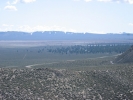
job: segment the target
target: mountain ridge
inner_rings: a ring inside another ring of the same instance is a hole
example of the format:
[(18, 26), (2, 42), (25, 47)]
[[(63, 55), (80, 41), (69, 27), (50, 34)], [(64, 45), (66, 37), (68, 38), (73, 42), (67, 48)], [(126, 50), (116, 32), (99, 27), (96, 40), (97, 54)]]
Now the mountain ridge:
[(38, 31), (30, 33), (30, 32), (13, 31), (7, 31), (5, 32), (0, 32), (0, 40), (129, 40), (133, 38), (133, 34), (129, 33), (121, 33), (123, 34), (113, 33), (102, 34), (94, 33), (81, 33), (71, 32), (55, 31)]

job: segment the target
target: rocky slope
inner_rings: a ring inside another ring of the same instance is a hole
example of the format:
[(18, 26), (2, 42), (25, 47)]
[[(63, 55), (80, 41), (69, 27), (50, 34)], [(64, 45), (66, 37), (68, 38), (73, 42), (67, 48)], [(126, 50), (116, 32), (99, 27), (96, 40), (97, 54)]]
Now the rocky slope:
[(98, 70), (90, 71), (73, 71), (52, 69), (47, 68), (27, 69), (16, 69), (4, 68), (0, 68), (0, 99), (3, 100), (133, 100), (133, 84), (132, 86), (133, 80), (133, 73), (132, 75), (133, 70), (133, 66), (129, 66), (131, 67), (124, 67), (120, 69), (119, 68), (113, 71), (109, 70), (102, 71)]
[(133, 61), (133, 44), (130, 49), (125, 52), (117, 57), (114, 61), (114, 63), (132, 63)]

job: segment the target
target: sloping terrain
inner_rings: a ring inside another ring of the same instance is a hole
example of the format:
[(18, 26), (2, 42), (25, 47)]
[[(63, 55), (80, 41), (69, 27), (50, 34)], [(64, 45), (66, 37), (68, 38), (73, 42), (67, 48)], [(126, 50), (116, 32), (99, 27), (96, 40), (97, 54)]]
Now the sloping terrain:
[(114, 61), (114, 63), (129, 63), (133, 62), (133, 46), (131, 46), (131, 48), (122, 54), (117, 57)]
[(129, 66), (127, 67), (121, 67), (121, 69), (112, 70), (99, 71), (101, 70), (85, 71), (72, 71), (63, 69), (61, 70), (46, 68), (26, 69), (4, 68), (0, 68), (0, 99), (3, 100), (133, 100), (133, 84), (132, 86), (133, 80), (133, 66)]

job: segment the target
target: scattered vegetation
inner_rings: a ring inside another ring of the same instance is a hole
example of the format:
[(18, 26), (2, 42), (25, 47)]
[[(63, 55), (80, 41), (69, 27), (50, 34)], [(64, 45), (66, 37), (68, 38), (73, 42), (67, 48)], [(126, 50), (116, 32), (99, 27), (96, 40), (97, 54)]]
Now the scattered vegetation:
[[(3, 100), (133, 100), (133, 63), (114, 63), (112, 62), (115, 57), (114, 55), (124, 52), (124, 50), (128, 49), (130, 45), (124, 45), (126, 44), (118, 45), (98, 45), (91, 45), (83, 46), (79, 45), (75, 46), (66, 46), (62, 47), (56, 46), (51, 47), (51, 46), (42, 47), (22, 48), (0, 48), (0, 67), (1, 65), (0, 72), (0, 99)], [(132, 52), (132, 48), (116, 58), (117, 60), (121, 57), (128, 57)], [(126, 53), (130, 51), (130, 54)], [(18, 66), (12, 66), (16, 64)], [(28, 66), (27, 68), (24, 66)]]

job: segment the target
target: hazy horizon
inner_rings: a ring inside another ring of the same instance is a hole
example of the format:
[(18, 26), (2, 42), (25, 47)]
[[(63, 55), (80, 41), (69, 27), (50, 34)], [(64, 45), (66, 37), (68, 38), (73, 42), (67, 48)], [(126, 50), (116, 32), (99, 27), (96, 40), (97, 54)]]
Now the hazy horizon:
[(50, 30), (52, 31), (35, 31), (31, 32), (25, 31), (0, 31), (0, 33), (5, 32), (19, 32), (17, 33), (21, 32), (20, 33), (22, 32), (27, 33), (32, 35), (34, 33), (38, 32), (42, 33), (49, 32), (56, 32), (54, 33), (58, 34), (58, 32), (62, 32), (66, 34), (66, 33), (70, 34), (68, 33), (75, 34), (98, 34), (98, 35), (102, 34), (100, 35), (104, 34), (102, 35), (107, 34), (133, 34), (133, 33), (124, 32), (114, 33), (109, 32), (111, 33), (100, 33), (86, 32), (76, 32), (68, 31), (64, 31), (56, 30), (58, 31), (54, 30)]

